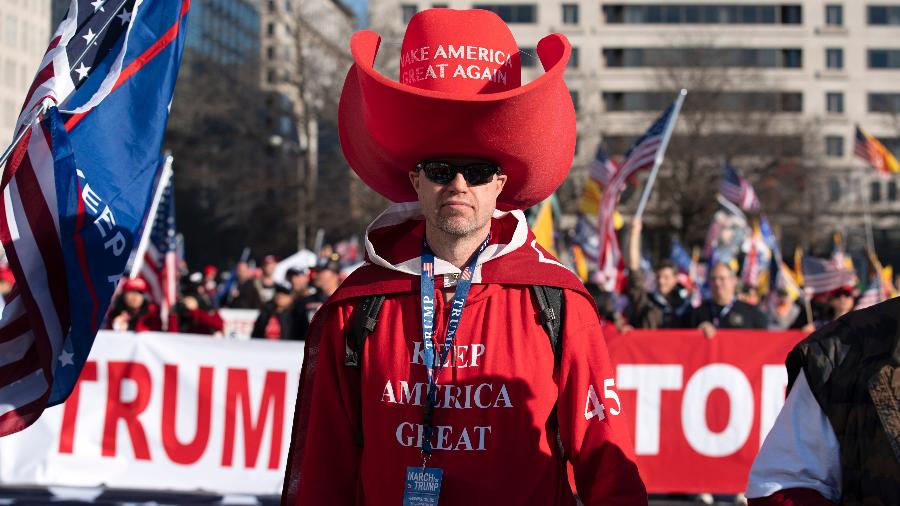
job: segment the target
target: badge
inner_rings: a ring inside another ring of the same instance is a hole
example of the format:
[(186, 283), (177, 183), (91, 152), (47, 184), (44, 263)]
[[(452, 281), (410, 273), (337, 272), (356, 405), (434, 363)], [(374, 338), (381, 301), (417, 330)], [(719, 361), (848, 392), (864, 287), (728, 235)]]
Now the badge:
[(414, 466), (407, 467), (404, 494), (403, 506), (437, 506), (440, 492), (443, 470), (439, 468), (426, 468)]

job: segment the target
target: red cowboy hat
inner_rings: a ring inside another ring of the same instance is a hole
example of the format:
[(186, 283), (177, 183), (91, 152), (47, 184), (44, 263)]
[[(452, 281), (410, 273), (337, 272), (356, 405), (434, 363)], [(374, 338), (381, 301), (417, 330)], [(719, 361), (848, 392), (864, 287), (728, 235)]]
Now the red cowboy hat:
[(401, 83), (381, 75), (373, 66), (381, 39), (376, 32), (365, 30), (354, 34), (349, 45), (355, 62), (346, 77), (339, 106), (339, 130), (342, 149), (349, 164), (366, 184), (395, 203), (418, 199), (407, 175), (421, 160), (442, 157), (473, 157), (487, 159), (499, 165), (509, 178), (498, 200), (498, 209), (525, 209), (547, 198), (565, 180), (574, 155), (576, 128), (574, 105), (562, 76), (572, 49), (565, 36), (555, 33), (540, 40), (536, 49), (546, 73), (526, 85), (521, 85), (519, 49), (508, 27), (495, 13), (483, 10), (430, 9), (417, 13), (410, 21), (402, 43), (400, 63)]

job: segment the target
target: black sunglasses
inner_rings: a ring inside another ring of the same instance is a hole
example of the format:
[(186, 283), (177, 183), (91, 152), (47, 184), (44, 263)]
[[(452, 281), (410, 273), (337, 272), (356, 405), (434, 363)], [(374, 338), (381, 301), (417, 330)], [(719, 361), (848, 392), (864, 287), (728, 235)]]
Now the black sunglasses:
[(423, 172), (428, 179), (437, 184), (444, 185), (448, 184), (455, 179), (457, 173), (461, 173), (469, 186), (477, 186), (486, 184), (492, 180), (494, 175), (502, 173), (498, 165), (488, 162), (479, 162), (463, 165), (459, 165), (441, 161), (425, 161), (417, 164), (416, 169)]

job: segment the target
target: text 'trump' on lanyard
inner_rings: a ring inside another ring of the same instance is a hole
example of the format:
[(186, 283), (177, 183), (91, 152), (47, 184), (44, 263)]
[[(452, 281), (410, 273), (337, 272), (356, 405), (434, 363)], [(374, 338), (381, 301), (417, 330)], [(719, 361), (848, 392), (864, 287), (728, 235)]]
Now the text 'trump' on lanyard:
[(433, 340), (435, 297), (434, 276), (434, 254), (424, 239), (421, 257), (421, 300), (424, 361), (429, 386), (424, 409), (422, 455), (423, 455), (423, 468), (432, 452), (431, 437), (433, 431), (432, 418), (436, 402), (437, 380), (449, 353), (454, 344), (455, 338), (472, 281), (478, 258), (487, 246), (490, 236), (488, 235), (462, 272), (458, 280), (455, 293), (451, 303), (450, 317), (447, 324), (447, 330), (440, 356), (436, 358)]

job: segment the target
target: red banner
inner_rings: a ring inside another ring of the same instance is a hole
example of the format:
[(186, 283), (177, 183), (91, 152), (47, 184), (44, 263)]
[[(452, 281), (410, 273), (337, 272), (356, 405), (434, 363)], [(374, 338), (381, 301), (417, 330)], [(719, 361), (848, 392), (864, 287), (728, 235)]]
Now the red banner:
[(624, 411), (634, 424), (635, 450), (640, 470), (649, 492), (721, 493), (726, 494), (741, 492), (745, 489), (750, 467), (757, 452), (784, 402), (787, 379), (784, 361), (787, 354), (805, 335), (799, 332), (719, 331), (714, 339), (707, 339), (697, 330), (669, 331), (634, 331), (625, 335), (607, 335), (611, 359), (616, 366), (616, 388)]

